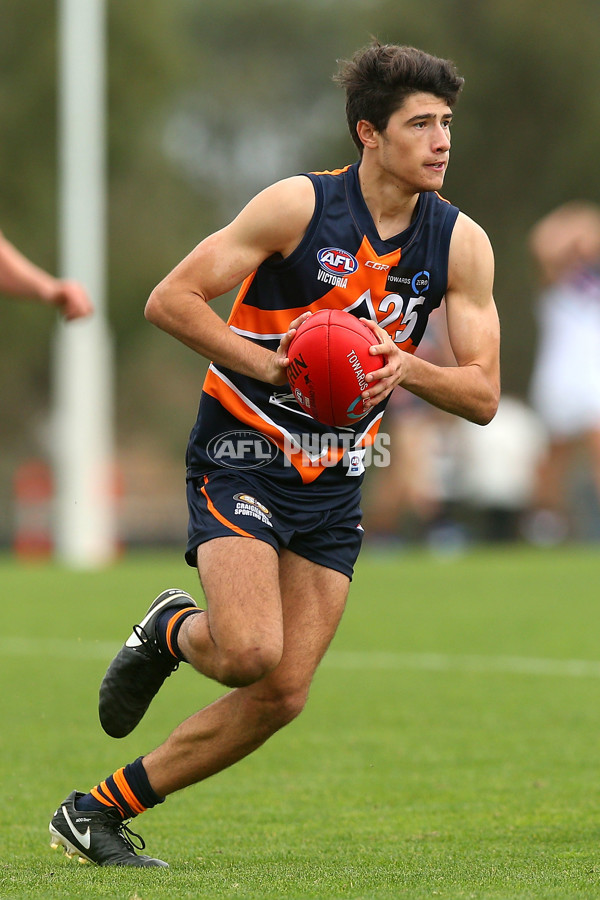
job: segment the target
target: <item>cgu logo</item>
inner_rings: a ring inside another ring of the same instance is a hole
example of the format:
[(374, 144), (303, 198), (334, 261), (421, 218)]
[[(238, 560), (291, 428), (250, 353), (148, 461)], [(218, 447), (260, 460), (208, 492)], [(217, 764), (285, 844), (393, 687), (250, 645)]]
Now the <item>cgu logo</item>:
[(350, 253), (341, 249), (329, 247), (321, 249), (317, 254), (317, 257), (320, 267), (326, 271), (336, 275), (343, 276), (353, 274), (358, 269), (359, 264), (355, 257)]
[(369, 260), (365, 262), (365, 266), (369, 268), (379, 271), (387, 271), (390, 269), (390, 265), (379, 262), (377, 261)]

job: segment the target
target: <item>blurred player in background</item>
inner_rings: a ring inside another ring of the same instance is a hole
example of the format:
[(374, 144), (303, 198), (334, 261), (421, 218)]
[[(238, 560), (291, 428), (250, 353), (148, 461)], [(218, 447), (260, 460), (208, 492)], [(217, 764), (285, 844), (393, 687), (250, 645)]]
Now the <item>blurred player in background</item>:
[(537, 301), (538, 344), (531, 381), (531, 403), (547, 430), (548, 446), (539, 469), (534, 500), (535, 512), (530, 519), (526, 535), (536, 543), (555, 543), (573, 535), (573, 523), (570, 519), (569, 479), (575, 458), (583, 450), (587, 455), (596, 492), (600, 499), (600, 207), (588, 202), (573, 201), (555, 209), (537, 223), (530, 235), (530, 250), (537, 267), (541, 290)]
[[(232, 223), (204, 240), (154, 289), (145, 310), (148, 319), (211, 361), (187, 453), (189, 521), (187, 563), (197, 566), (205, 596), (205, 611), (184, 591), (171, 589), (158, 596), (110, 665), (100, 688), (100, 719), (105, 730), (116, 738), (132, 732), (165, 679), (183, 661), (232, 690), (179, 725), (159, 748), (115, 771), (86, 794), (74, 790), (56, 811), (50, 825), (52, 842), (102, 865), (165, 866), (160, 859), (135, 854), (124, 823), (174, 792), (219, 772), (252, 752), (302, 711), (316, 669), (340, 622), (361, 540), (360, 487), (364, 470), (356, 462), (374, 444), (386, 401), (397, 384), (443, 410), (485, 425), (495, 414), (499, 396), (499, 325), (493, 297), (493, 254), (483, 229), (439, 196), (449, 159), (451, 113), (463, 83), (452, 64), (416, 49), (374, 43), (341, 65), (338, 81), (346, 90), (348, 127), (361, 156), (359, 162), (334, 171), (295, 176), (272, 185), (253, 198)], [(302, 414), (287, 384), (288, 347), (296, 328), (313, 312), (323, 308), (346, 309), (367, 320), (380, 342), (370, 351), (388, 360), (367, 378), (367, 415), (351, 428), (335, 432)], [(443, 368), (413, 356), (431, 313), (445, 298), (450, 341), (457, 365)], [(242, 284), (227, 325), (207, 302)], [(224, 466), (222, 452), (233, 443), (232, 433), (243, 435), (235, 462)], [(327, 456), (307, 452), (321, 440)]]
[(76, 281), (55, 278), (29, 260), (0, 232), (0, 293), (8, 294), (17, 297), (36, 299), (47, 305), (54, 306), (67, 321), (87, 316), (93, 312), (93, 306), (84, 287)]

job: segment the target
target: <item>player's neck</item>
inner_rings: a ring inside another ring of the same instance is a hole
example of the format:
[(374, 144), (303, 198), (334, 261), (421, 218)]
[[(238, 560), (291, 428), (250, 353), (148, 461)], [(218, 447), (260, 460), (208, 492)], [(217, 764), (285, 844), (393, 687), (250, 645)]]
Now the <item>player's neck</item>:
[(363, 159), (358, 172), (360, 185), (362, 194), (381, 239), (385, 240), (398, 234), (407, 229), (411, 223), (420, 194), (405, 188), (396, 180), (392, 181), (379, 170), (366, 164)]

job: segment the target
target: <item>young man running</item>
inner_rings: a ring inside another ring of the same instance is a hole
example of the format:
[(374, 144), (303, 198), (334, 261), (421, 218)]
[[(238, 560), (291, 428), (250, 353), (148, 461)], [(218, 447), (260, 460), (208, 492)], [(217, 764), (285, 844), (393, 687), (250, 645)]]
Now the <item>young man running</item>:
[[(452, 110), (463, 83), (452, 64), (416, 49), (374, 42), (342, 66), (337, 80), (346, 89), (348, 126), (361, 156), (358, 162), (337, 171), (295, 176), (272, 185), (252, 199), (232, 223), (203, 240), (153, 291), (146, 307), (146, 318), (211, 361), (187, 455), (189, 519), (188, 564), (197, 566), (205, 598), (202, 611), (187, 593), (175, 589), (161, 593), (110, 665), (100, 689), (100, 718), (105, 731), (118, 738), (134, 730), (166, 677), (183, 661), (232, 690), (179, 725), (158, 748), (113, 773), (86, 794), (74, 791), (58, 808), (50, 825), (53, 842), (101, 865), (164, 866), (160, 859), (136, 855), (123, 823), (177, 791), (215, 774), (251, 753), (302, 711), (316, 669), (338, 628), (361, 541), (360, 508), (361, 458), (375, 440), (387, 398), (397, 384), (442, 409), (484, 425), (495, 415), (499, 397), (499, 325), (492, 294), (494, 256), (483, 229), (438, 195), (448, 164)], [(350, 429), (331, 430), (304, 415), (286, 386), (287, 349), (297, 326), (314, 311), (333, 306), (368, 320), (379, 341), (373, 352), (388, 359), (367, 381), (368, 415)], [(458, 365), (441, 368), (414, 356), (431, 311), (445, 298), (449, 337)], [(208, 301), (242, 284), (227, 325), (212, 311)], [(223, 465), (222, 437), (242, 433), (235, 465)], [(321, 439), (328, 455), (325, 459), (317, 449)]]

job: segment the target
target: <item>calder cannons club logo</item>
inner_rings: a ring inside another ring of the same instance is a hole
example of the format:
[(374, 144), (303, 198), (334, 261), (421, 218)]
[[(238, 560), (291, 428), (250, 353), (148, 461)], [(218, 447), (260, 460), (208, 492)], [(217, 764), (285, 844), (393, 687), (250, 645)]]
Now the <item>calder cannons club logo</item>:
[(248, 469), (266, 466), (275, 458), (279, 449), (261, 433), (251, 430), (232, 430), (212, 438), (207, 447), (207, 454), (213, 462), (220, 466), (236, 469)]

